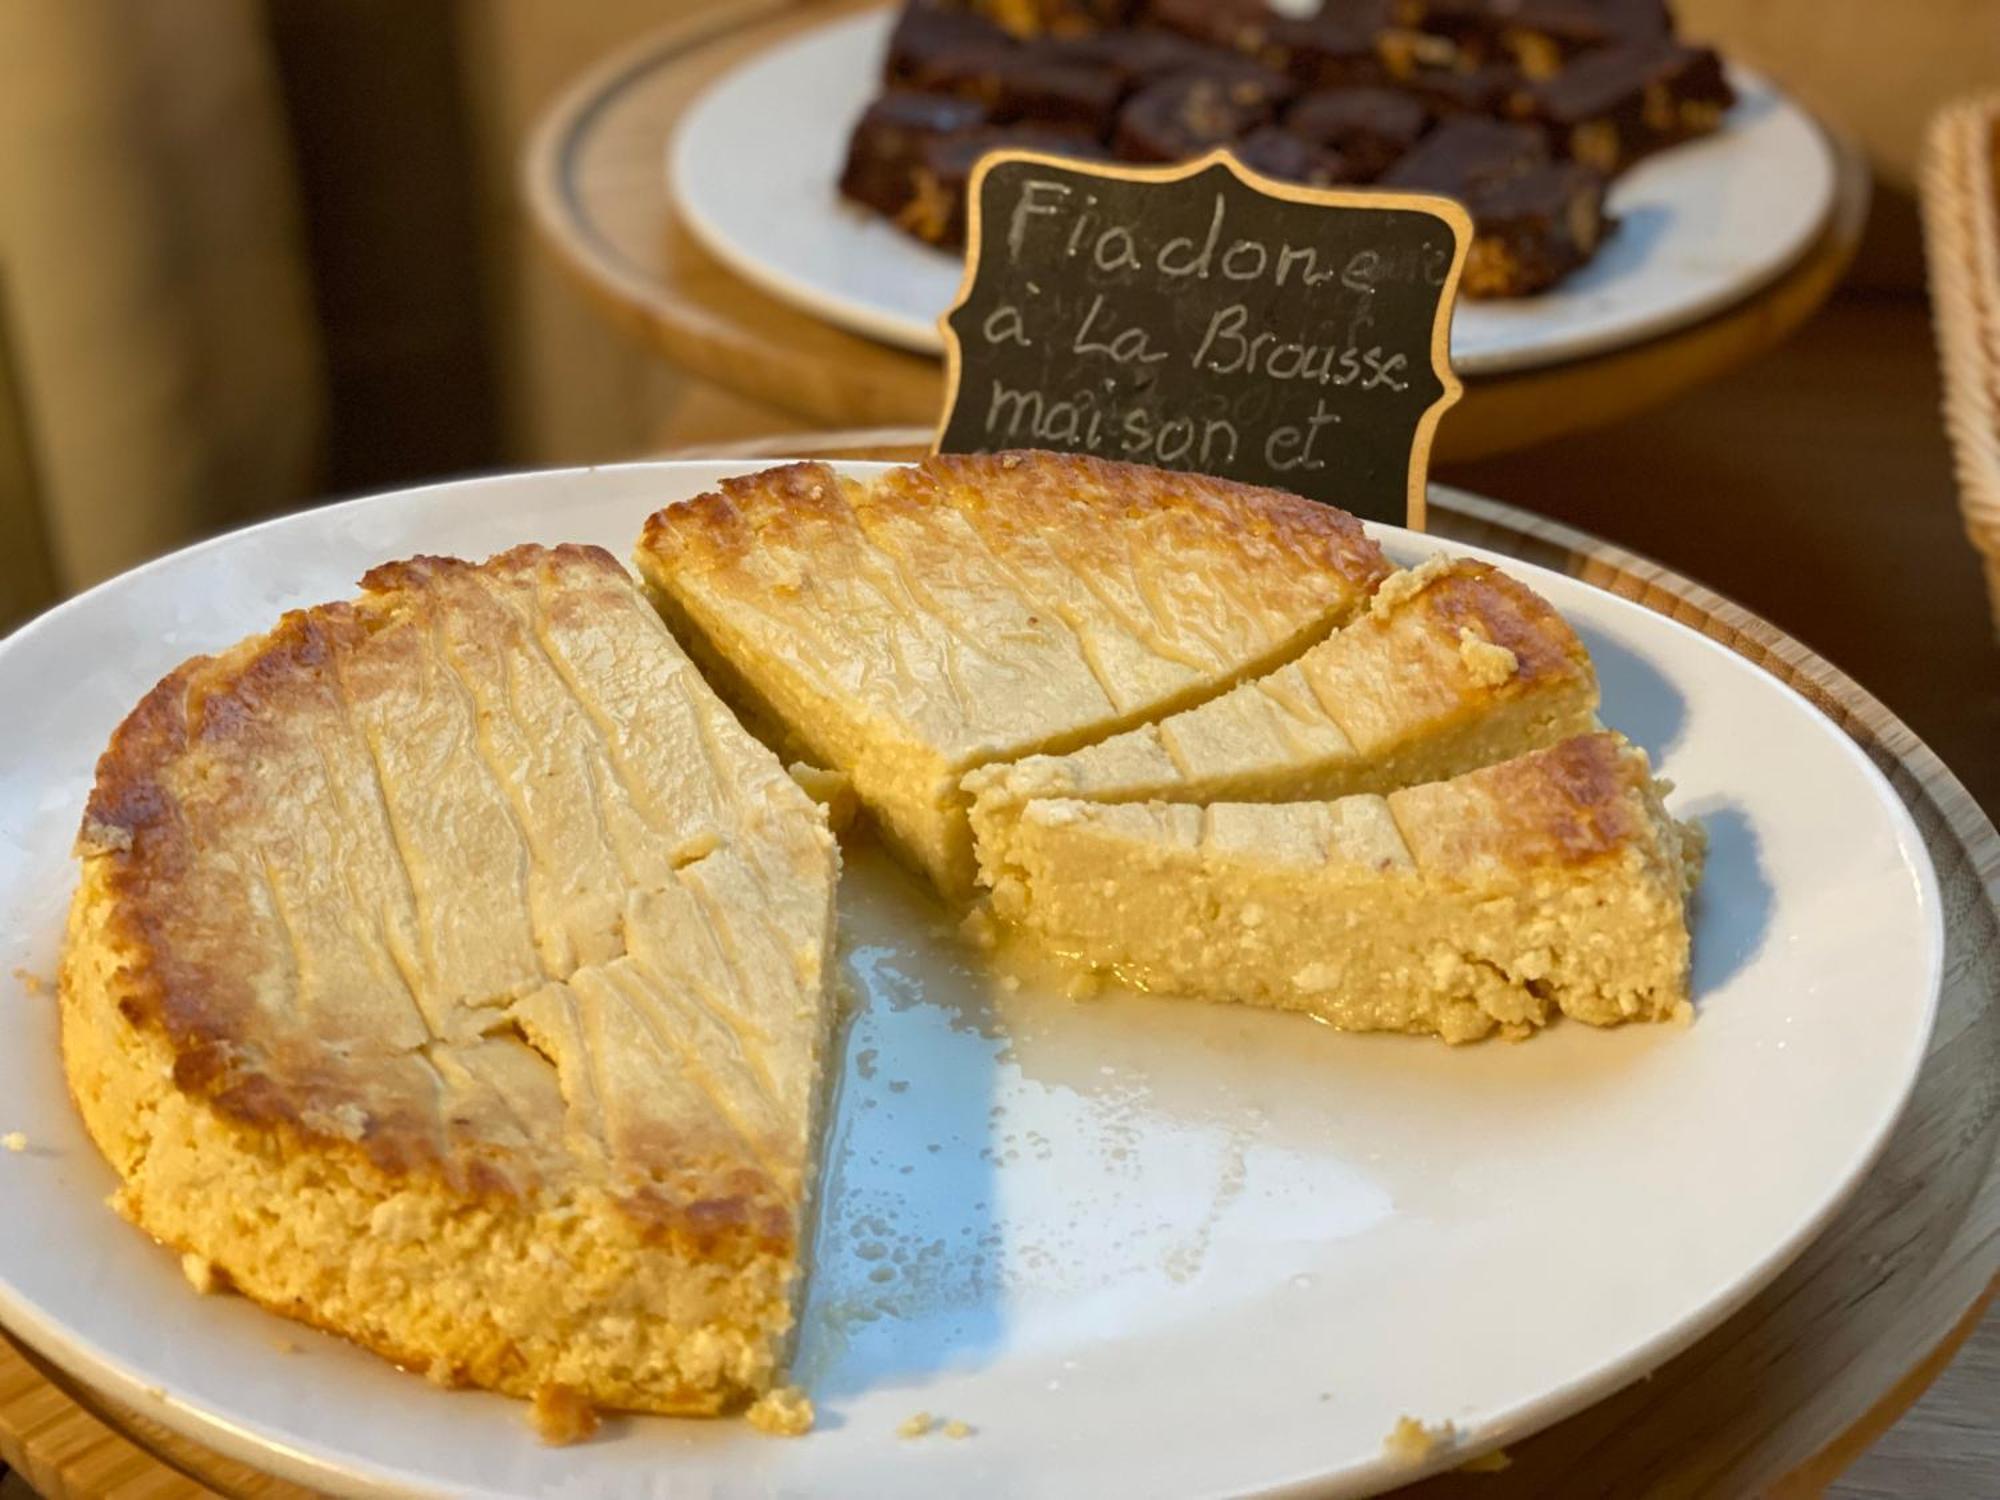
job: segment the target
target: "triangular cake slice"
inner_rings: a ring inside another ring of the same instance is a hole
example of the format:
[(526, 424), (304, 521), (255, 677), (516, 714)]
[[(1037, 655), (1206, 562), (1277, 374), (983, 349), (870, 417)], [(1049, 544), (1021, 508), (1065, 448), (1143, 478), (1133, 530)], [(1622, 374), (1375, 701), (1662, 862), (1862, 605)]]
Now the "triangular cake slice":
[(1326, 802), (1196, 805), (1048, 800), (1029, 802), (994, 855), (994, 912), (1053, 950), (1152, 991), (1305, 1012), (1340, 1028), (1429, 1033), (1460, 1043), (1498, 1032), (1523, 1036), (1560, 1013), (1597, 1025), (1688, 1015), (1690, 944), (1686, 908), (1698, 863), (1692, 834), (1668, 817), (1643, 753), (1614, 734), (1596, 733), (1444, 782)]
[(838, 852), (821, 811), (716, 698), (617, 561), (598, 548), (520, 548), (479, 565), (428, 557), (375, 569), (357, 600), (287, 615), (273, 632), (175, 670), (125, 720), (100, 763), (79, 843), (83, 881), (73, 908), (61, 983), (65, 1067), (87, 1127), (124, 1182), (115, 1201), (132, 1222), (186, 1255), (193, 1272), (448, 1381), (530, 1396), (553, 1415), (594, 1406), (711, 1414), (763, 1396), (779, 1377), (793, 1320), (815, 1163), (823, 1058), (833, 1017), (830, 956)]
[(1391, 567), (1350, 515), (1297, 497), (1198, 476), (1046, 453), (935, 457), (862, 483), (810, 462), (727, 481), (717, 491), (659, 511), (646, 522), (636, 561), (668, 624), (748, 720), (787, 753), (845, 772), (888, 843), (950, 896), (972, 890), (974, 866), (962, 776), (975, 767), (1074, 748), (1210, 698), (1291, 658), (1358, 613)]
[(975, 771), (965, 781), (980, 847), (1005, 842), (1005, 826), (1034, 797), (1063, 797), (1102, 802), (1158, 801), (1184, 802), (1321, 800), (1441, 780), (1593, 731), (1599, 692), (1587, 651), (1558, 613), (1531, 590), (1483, 562), (1438, 558), (1386, 580), (1363, 616), (1283, 667), (1196, 707), (1063, 756), (1037, 756)]

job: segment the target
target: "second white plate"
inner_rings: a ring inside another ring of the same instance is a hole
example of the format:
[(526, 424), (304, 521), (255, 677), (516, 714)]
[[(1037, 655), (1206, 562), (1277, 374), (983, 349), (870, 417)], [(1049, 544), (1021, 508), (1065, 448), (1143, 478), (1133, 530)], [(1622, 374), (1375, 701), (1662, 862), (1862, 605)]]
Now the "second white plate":
[[(726, 75), (686, 112), (668, 147), (670, 194), (685, 223), (709, 251), (749, 281), (812, 314), (872, 337), (925, 353), (942, 351), (937, 320), (956, 296), (963, 261), (905, 237), (883, 220), (840, 198), (836, 189), (849, 129), (875, 91), (890, 11), (832, 21), (760, 54)], [(1610, 198), (1621, 225), (1592, 263), (1543, 296), (1502, 302), (1459, 302), (1452, 338), (1453, 363), (1465, 375), (1529, 368), (1627, 345), (1690, 323), (1747, 295), (1796, 260), (1820, 229), (1833, 202), (1835, 176), (1830, 147), (1810, 119), (1763, 79), (1739, 68), (1731, 75), (1742, 97), (1718, 134), (1658, 155), (1619, 180)]]

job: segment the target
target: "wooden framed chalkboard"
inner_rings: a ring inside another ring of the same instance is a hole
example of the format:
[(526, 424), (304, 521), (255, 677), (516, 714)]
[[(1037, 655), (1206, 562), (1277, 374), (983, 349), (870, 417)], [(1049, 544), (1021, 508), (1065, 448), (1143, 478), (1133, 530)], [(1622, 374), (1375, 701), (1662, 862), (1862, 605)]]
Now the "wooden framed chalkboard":
[(941, 319), (947, 350), (946, 405), (935, 446), (942, 452), (1044, 447), (1202, 472), (1290, 490), (1373, 519), (1422, 528), (1429, 448), (1437, 421), (1462, 391), (1449, 363), (1449, 319), (1472, 227), (1460, 204), (1430, 195), (1301, 187), (1261, 176), (1222, 150), (1177, 167), (1135, 168), (1012, 150), (986, 156), (969, 182), (967, 267), (956, 303)]

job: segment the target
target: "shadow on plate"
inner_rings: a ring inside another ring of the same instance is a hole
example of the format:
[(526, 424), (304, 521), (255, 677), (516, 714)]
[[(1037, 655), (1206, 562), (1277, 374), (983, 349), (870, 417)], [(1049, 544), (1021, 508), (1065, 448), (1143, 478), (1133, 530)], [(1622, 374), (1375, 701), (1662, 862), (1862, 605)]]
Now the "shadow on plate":
[(1601, 249), (1593, 260), (1564, 284), (1564, 291), (1586, 292), (1621, 281), (1652, 260), (1673, 226), (1674, 214), (1667, 206), (1654, 203), (1640, 203), (1614, 211), (1615, 227), (1603, 241)]
[(853, 849), (839, 897), (845, 972), (857, 996), (826, 1145), (813, 1271), (794, 1366), (795, 1379), (822, 1405), (875, 1388), (920, 1385), (936, 1370), (977, 1366), (1000, 1342), (1003, 1329), (994, 1169), (994, 1083), (1004, 1047), (982, 978), (951, 958), (950, 917), (877, 849)]
[(1708, 847), (1703, 878), (1695, 896), (1693, 916), (1694, 941), (1692, 987), (1697, 1007), (1745, 968), (1760, 951), (1772, 926), (1775, 892), (1762, 860), (1759, 837), (1744, 809), (1722, 799), (1706, 799), (1676, 813), (1699, 823), (1707, 835)]
[(1577, 634), (1592, 657), (1601, 687), (1600, 718), (1643, 749), (1657, 768), (1679, 741), (1687, 722), (1687, 703), (1677, 687), (1654, 664), (1616, 640), (1588, 626), (1577, 626)]

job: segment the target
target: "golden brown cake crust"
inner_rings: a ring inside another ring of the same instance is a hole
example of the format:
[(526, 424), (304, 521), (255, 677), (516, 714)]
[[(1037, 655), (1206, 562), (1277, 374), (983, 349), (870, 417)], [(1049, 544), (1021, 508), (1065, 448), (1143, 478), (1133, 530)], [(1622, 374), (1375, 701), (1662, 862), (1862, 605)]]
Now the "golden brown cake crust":
[(889, 476), (892, 485), (923, 504), (941, 489), (966, 496), (978, 507), (1032, 530), (1056, 524), (1076, 524), (1078, 498), (1090, 500), (1088, 514), (1102, 519), (1096, 529), (1108, 539), (1116, 534), (1117, 524), (1148, 516), (1176, 519), (1175, 537), (1198, 550), (1225, 549), (1261, 565), (1272, 562), (1269, 578), (1295, 578), (1302, 590), (1327, 573), (1344, 576), (1368, 593), (1393, 569), (1351, 513), (1277, 490), (1199, 475), (1076, 455), (1024, 449), (985, 455), (939, 454)]
[[(1614, 735), (1602, 733), (1575, 737), (1550, 748), (1468, 774), (1453, 781), (1408, 788), (1390, 796), (1418, 863), (1439, 871), (1465, 869), (1486, 861), (1506, 868), (1578, 867), (1622, 854), (1636, 844), (1650, 844), (1657, 823), (1645, 814), (1657, 792), (1645, 757)], [(1479, 801), (1481, 816), (1438, 815), (1450, 800)]]
[(1559, 613), (1546, 600), (1489, 564), (1472, 560), (1454, 560), (1439, 572), (1426, 591), (1426, 613), (1454, 637), (1467, 628), (1514, 655), (1516, 664), (1504, 683), (1505, 691), (1518, 693), (1548, 679), (1591, 671), (1587, 649)]
[[(460, 1194), (518, 1196), (543, 1184), (549, 1163), (535, 1150), (439, 1125), (428, 1067), (400, 1065), (406, 1048), (325, 1048), (273, 1026), (259, 1011), (253, 976), (244, 973), (241, 938), (254, 916), (245, 905), (246, 884), (205, 878), (201, 840), (221, 829), (258, 820), (261, 801), (296, 795), (259, 777), (263, 750), (332, 709), (337, 664), (386, 627), (435, 613), (446, 585), (478, 575), (519, 579), (540, 572), (561, 577), (552, 608), (587, 607), (593, 585), (637, 601), (628, 574), (603, 548), (521, 546), (477, 566), (452, 558), (418, 557), (377, 567), (363, 578), (361, 598), (288, 613), (274, 630), (215, 656), (193, 658), (163, 679), (119, 726), (101, 758), (78, 840), (78, 853), (95, 867), (79, 899), (92, 904), (95, 941), (115, 952), (113, 1004), (130, 1025), (159, 1031), (171, 1049), (173, 1085), (248, 1128), (279, 1131), (318, 1148), (359, 1152), (382, 1173), (434, 1175)], [(666, 1139), (650, 1171), (659, 1181), (634, 1183), (620, 1201), (649, 1230), (708, 1240), (747, 1233), (760, 1243), (789, 1244), (792, 1213), (764, 1171), (717, 1143)], [(198, 793), (174, 787), (175, 771), (194, 761), (201, 765)], [(345, 1129), (355, 1106), (367, 1114), (365, 1129)]]
[(554, 1384), (608, 1406), (709, 1413), (767, 1390), (784, 1354), (813, 1164), (820, 1059), (833, 1014), (827, 984), (838, 855), (823, 812), (715, 699), (617, 561), (597, 547), (519, 547), (481, 564), (423, 556), (373, 569), (357, 599), (287, 614), (273, 631), (172, 671), (119, 726), (101, 760), (76, 847), (83, 869), (65, 943), (60, 993), (65, 1077), (91, 1135), (124, 1181), (115, 1202), (134, 1222), (254, 1299), (431, 1373), (527, 1396)]
[[(1230, 481), (1085, 456), (1028, 450), (979, 455), (936, 455), (886, 474), (873, 492), (878, 504), (930, 509), (947, 491), (961, 508), (971, 504), (1029, 532), (1054, 526), (1085, 527), (1082, 546), (1123, 547), (1120, 527), (1142, 517), (1174, 523), (1173, 536), (1190, 550), (1185, 559), (1190, 574), (1202, 572), (1202, 555), (1225, 552), (1252, 565), (1266, 588), (1306, 593), (1332, 574), (1347, 578), (1365, 596), (1394, 570), (1352, 514), (1281, 492)], [(809, 538), (815, 525), (844, 521), (846, 508), (832, 466), (811, 460), (721, 481), (717, 490), (652, 514), (646, 522), (639, 545), (647, 551), (683, 556), (688, 563), (722, 568), (753, 545), (789, 547)]]

